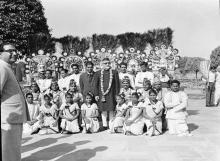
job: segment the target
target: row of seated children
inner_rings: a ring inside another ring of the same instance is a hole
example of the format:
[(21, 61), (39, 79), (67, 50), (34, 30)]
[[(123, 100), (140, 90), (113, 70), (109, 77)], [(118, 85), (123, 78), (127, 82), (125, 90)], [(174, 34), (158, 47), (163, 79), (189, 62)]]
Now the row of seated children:
[[(165, 109), (169, 132), (172, 134), (185, 135), (189, 135), (188, 128), (186, 121), (187, 113), (186, 114), (187, 100), (187, 95), (183, 91), (179, 91), (180, 85), (179, 81), (173, 80), (171, 84), (171, 90), (165, 94), (163, 102), (157, 99), (158, 97), (158, 92), (153, 89), (148, 90), (149, 97), (146, 97), (146, 99), (140, 99), (140, 95), (136, 92), (133, 92), (130, 97), (130, 101), (127, 101), (124, 93), (118, 95), (116, 99), (117, 103), (115, 117), (109, 121), (109, 128), (111, 133), (118, 133), (122, 132), (127, 135), (139, 135), (143, 134), (143, 128), (145, 123), (147, 127), (147, 134), (151, 136), (154, 135), (158, 135), (162, 133), (162, 121), (161, 117), (164, 109)], [(89, 92), (86, 97), (85, 103), (83, 103), (80, 111), (79, 104), (73, 100), (73, 94), (68, 91), (65, 95), (66, 100), (59, 109), (56, 104), (51, 102), (52, 97), (51, 94), (44, 94), (44, 102), (38, 109), (38, 113), (32, 109), (33, 112), (30, 111), (32, 117), (32, 121), (25, 124), (30, 127), (32, 133), (40, 129), (40, 133), (58, 132), (59, 130), (58, 121), (60, 117), (61, 123), (62, 132), (68, 132), (75, 133), (80, 131), (79, 126), (79, 122), (83, 123), (82, 124), (83, 130), (84, 133), (91, 132), (98, 132), (99, 128), (98, 114), (98, 108), (94, 100), (94, 96)], [(32, 103), (31, 98), (33, 95), (29, 93), (27, 96), (27, 101), (30, 105)], [(81, 118), (79, 116), (81, 112)]]

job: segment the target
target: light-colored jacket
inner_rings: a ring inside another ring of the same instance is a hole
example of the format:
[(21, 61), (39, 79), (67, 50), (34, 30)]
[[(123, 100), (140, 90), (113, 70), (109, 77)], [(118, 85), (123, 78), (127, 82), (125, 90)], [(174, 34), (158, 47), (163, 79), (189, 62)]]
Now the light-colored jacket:
[(23, 123), (29, 120), (30, 120), (30, 118), (25, 98), (22, 92), (19, 84), (14, 74), (11, 69), (11, 66), (7, 63), (0, 59), (0, 89), (1, 109), (1, 123), (5, 123), (14, 124)]

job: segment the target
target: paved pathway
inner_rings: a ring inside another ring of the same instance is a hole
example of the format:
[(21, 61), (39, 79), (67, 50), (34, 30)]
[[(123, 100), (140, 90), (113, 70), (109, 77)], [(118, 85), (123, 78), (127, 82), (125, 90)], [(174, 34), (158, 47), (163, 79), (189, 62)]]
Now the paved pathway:
[(171, 136), (165, 133), (165, 134), (157, 137), (137, 136), (126, 136), (118, 134), (108, 134), (107, 132), (103, 132), (95, 134), (86, 134), (64, 135), (59, 134), (47, 135), (37, 135), (25, 136), (23, 137), (22, 154), (23, 161), (43, 161), (47, 160), (56, 161), (120, 161), (193, 161), (220, 161), (220, 130), (219, 126), (220, 120), (220, 108), (204, 108), (204, 100), (190, 100), (188, 109), (189, 115), (189, 119), (188, 123), (193, 135), (192, 137), (185, 137)]

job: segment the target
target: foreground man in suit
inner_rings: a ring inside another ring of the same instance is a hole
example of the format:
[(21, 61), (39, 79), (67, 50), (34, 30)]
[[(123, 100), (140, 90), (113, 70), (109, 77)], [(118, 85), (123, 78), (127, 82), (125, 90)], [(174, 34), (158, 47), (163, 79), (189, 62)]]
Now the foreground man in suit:
[(2, 157), (2, 161), (21, 161), (21, 150), (20, 152), (21, 145), (22, 133), (23, 123), (29, 120), (29, 114), (27, 109), (27, 105), (25, 101), (25, 98), (22, 92), (19, 84), (13, 72), (12, 73), (11, 65), (17, 61), (17, 55), (16, 50), (14, 45), (8, 43), (0, 45), (0, 88), (1, 110), (1, 125)]

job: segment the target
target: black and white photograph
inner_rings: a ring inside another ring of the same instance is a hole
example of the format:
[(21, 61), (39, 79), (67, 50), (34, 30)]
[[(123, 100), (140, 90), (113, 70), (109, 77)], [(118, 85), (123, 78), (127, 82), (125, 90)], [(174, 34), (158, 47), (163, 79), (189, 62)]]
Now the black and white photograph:
[(220, 161), (220, 30), (220, 0), (0, 0), (0, 100), (1, 122), (1, 161)]

